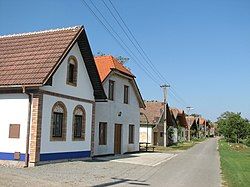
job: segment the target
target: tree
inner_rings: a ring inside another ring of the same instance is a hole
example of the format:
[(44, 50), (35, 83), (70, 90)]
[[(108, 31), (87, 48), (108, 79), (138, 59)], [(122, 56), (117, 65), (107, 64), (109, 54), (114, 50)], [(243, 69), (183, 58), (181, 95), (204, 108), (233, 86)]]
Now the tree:
[(129, 60), (129, 58), (121, 56), (119, 56), (115, 58), (121, 63), (124, 64)]
[(245, 119), (241, 117), (241, 113), (237, 113), (229, 112), (228, 111), (224, 113), (218, 118), (218, 127), (219, 133), (221, 133), (225, 137), (227, 141), (239, 143), (240, 140), (243, 139), (247, 138), (248, 135), (249, 137), (250, 129), (250, 124), (247, 119)]

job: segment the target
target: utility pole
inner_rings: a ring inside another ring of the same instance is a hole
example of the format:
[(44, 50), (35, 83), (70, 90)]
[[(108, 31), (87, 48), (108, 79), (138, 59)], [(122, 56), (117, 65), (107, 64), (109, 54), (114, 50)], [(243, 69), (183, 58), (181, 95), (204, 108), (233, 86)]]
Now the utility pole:
[(189, 114), (191, 109), (192, 111), (194, 108), (190, 106), (187, 106), (189, 107), (185, 107), (187, 108), (188, 122), (188, 141), (190, 141), (190, 130), (191, 124), (189, 123), (191, 123)]
[(167, 145), (167, 88), (170, 88), (170, 85), (165, 84), (160, 86), (163, 90), (164, 102), (164, 147), (168, 146)]

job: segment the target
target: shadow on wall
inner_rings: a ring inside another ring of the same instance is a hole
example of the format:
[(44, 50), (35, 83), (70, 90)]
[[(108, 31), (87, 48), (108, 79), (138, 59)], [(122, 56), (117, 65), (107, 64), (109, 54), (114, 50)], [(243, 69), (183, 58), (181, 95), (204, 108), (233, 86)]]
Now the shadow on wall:
[(97, 185), (94, 185), (94, 187), (104, 187), (111, 186), (123, 183), (127, 183), (125, 184), (124, 185), (128, 184), (126, 185), (130, 184), (131, 185), (146, 186), (150, 186), (149, 185), (148, 183), (145, 183), (145, 181), (133, 180), (129, 179), (111, 178), (116, 181), (112, 182), (110, 182)]

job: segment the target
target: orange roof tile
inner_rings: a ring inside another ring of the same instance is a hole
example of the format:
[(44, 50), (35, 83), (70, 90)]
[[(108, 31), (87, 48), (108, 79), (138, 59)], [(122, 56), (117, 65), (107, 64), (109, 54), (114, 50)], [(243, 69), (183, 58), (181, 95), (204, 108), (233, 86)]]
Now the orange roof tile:
[(110, 55), (111, 56), (99, 56), (95, 57), (95, 61), (101, 80), (102, 81), (106, 80), (105, 79), (113, 69), (118, 70), (120, 72), (129, 76), (135, 77), (124, 65), (120, 63), (117, 59)]

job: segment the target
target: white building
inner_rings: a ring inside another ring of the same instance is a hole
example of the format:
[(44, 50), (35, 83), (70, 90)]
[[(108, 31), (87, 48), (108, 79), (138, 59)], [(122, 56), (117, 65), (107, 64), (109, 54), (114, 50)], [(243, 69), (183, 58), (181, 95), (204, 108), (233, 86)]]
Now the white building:
[(106, 96), (101, 83), (90, 47), (83, 27), (71, 27), (71, 28), (51, 30), (38, 32), (14, 35), (0, 36), (0, 125), (0, 160), (10, 160), (25, 161), (26, 165), (35, 165), (42, 161), (46, 161), (62, 159), (72, 159), (76, 158), (89, 157), (94, 144), (94, 121), (95, 101), (106, 101)]
[(95, 135), (94, 155), (122, 154), (128, 152), (134, 152), (139, 151), (139, 139), (140, 117), (140, 109), (145, 107), (144, 103), (136, 83), (135, 80), (135, 76), (116, 59), (111, 56), (102, 56), (98, 57), (95, 57), (96, 64), (105, 92), (108, 97), (108, 102), (100, 102), (96, 104)]

